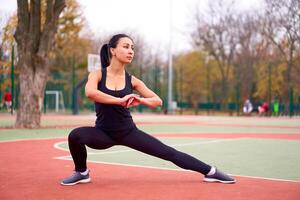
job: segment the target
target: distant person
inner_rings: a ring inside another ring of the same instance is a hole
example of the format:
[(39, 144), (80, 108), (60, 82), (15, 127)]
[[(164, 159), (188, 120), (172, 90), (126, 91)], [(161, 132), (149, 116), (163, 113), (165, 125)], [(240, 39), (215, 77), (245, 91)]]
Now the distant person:
[(5, 106), (9, 112), (10, 108), (11, 110), (12, 102), (12, 94), (8, 91), (6, 91), (4, 95), (4, 102)]
[(279, 100), (276, 99), (273, 103), (273, 111), (275, 116), (278, 116), (279, 114), (279, 109), (280, 103), (279, 105)]
[(269, 109), (269, 104), (266, 102), (265, 102), (260, 106), (259, 105), (258, 110), (260, 115), (264, 115), (268, 113)]
[[(96, 70), (90, 73), (85, 88), (85, 93), (88, 98), (95, 102), (96, 114), (96, 125), (91, 127), (80, 127), (71, 131), (68, 138), (69, 149), (73, 159), (75, 167), (75, 173), (61, 182), (62, 185), (71, 185), (90, 182), (89, 170), (86, 163), (87, 155), (86, 146), (95, 149), (106, 149), (116, 145), (123, 145), (150, 155), (169, 161), (182, 168), (198, 172), (204, 175), (204, 181), (209, 182), (234, 183), (235, 180), (215, 167), (213, 167), (187, 154), (168, 146), (152, 136), (138, 129), (133, 120), (128, 108), (137, 106), (142, 104), (152, 108), (154, 108), (162, 105), (162, 100), (139, 79), (134, 76), (129, 74), (125, 69), (125, 65), (132, 62), (134, 55), (134, 44), (132, 39), (128, 36), (124, 34), (117, 34), (112, 37), (108, 43), (103, 45), (101, 49), (100, 54), (102, 69)], [(133, 94), (133, 90), (137, 91), (141, 96)]]
[(246, 114), (250, 114), (253, 110), (253, 106), (250, 100), (248, 99), (247, 99), (244, 104), (243, 108), (243, 112)]

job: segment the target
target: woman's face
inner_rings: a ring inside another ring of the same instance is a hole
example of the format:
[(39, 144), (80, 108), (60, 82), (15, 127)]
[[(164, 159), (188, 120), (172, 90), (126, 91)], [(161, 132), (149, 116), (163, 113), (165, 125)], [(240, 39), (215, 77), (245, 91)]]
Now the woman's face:
[(112, 56), (116, 58), (121, 62), (125, 64), (128, 64), (132, 62), (134, 55), (134, 45), (131, 39), (126, 37), (122, 38), (120, 38), (116, 47), (111, 49), (112, 53)]

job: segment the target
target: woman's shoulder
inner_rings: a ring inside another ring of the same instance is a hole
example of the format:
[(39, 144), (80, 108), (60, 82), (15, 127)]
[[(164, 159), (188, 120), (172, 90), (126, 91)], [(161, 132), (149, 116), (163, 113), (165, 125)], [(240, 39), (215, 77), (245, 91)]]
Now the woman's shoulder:
[(103, 72), (101, 71), (104, 69), (99, 69), (95, 70), (91, 72), (90, 71), (89, 78), (90, 79), (97, 79), (99, 82), (101, 80)]
[(131, 75), (132, 79), (131, 77), (131, 81), (133, 88), (135, 88), (140, 85), (144, 84), (143, 81), (133, 75)]

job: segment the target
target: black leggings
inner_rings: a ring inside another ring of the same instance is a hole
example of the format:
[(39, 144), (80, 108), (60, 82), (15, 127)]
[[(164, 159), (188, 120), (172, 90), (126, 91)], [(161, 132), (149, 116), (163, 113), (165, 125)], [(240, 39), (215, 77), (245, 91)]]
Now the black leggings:
[(123, 145), (147, 154), (172, 162), (176, 165), (182, 168), (199, 172), (205, 175), (210, 171), (211, 167), (199, 160), (185, 153), (178, 151), (175, 149), (166, 145), (157, 139), (152, 136), (147, 134), (140, 130), (135, 127), (130, 129), (126, 131), (114, 132), (105, 132), (99, 128), (93, 127), (80, 127), (72, 130), (68, 137), (69, 147), (75, 166), (75, 170), (82, 172), (87, 169), (86, 161), (87, 157), (87, 152), (85, 146), (86, 145), (91, 148), (96, 149), (106, 149), (111, 147), (115, 145)]

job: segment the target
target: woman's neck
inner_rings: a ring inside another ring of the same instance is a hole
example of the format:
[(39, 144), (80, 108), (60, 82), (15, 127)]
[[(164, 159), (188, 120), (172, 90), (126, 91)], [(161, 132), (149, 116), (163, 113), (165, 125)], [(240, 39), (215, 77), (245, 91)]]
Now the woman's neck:
[(125, 69), (125, 65), (122, 63), (120, 63), (120, 62), (113, 59), (112, 58), (110, 65), (108, 66), (108, 70), (112, 73), (116, 75), (119, 74), (123, 75), (121, 74), (123, 74)]

